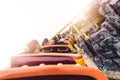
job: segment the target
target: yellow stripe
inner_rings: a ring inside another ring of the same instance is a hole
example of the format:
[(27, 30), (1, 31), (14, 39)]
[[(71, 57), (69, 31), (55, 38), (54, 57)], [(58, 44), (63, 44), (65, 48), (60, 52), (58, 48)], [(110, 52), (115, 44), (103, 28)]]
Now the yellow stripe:
[(90, 37), (85, 34), (83, 34), (86, 40), (90, 39), (88, 38)]
[(83, 58), (79, 58), (81, 59), (75, 60), (76, 62), (76, 64), (80, 64), (81, 66), (85, 66), (85, 62)]
[(72, 45), (67, 46), (69, 47), (72, 52), (73, 50), (73, 49)]
[(80, 47), (79, 48), (77, 44), (74, 44), (74, 45), (77, 50), (77, 52), (80, 52), (82, 49)]

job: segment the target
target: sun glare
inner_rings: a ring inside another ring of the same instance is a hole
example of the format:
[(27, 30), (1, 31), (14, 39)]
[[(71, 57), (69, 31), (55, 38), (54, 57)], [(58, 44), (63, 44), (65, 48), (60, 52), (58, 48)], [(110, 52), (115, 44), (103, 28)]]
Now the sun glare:
[(0, 69), (6, 68), (9, 67), (10, 58), (15, 55), (16, 55), (23, 50), (23, 49), (29, 41), (33, 39), (37, 39), (40, 43), (45, 37), (49, 38), (51, 37), (57, 32), (74, 17), (80, 13), (82, 13), (83, 9), (87, 8), (85, 7), (93, 0), (6, 0), (1, 0), (0, 3), (0, 23), (1, 21), (0, 28), (0, 34), (1, 38), (0, 45), (0, 54), (1, 52), (0, 61)]

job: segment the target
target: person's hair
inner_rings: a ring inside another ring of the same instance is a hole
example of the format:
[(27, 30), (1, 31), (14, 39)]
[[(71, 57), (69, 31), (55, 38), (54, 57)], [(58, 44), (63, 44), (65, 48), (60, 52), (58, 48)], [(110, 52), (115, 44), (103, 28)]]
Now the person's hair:
[(61, 39), (61, 35), (59, 34), (57, 36), (59, 41)]
[(66, 33), (64, 33), (60, 36), (63, 38), (67, 37), (66, 36)]
[(58, 37), (54, 36), (56, 37), (53, 37), (54, 43), (55, 45), (58, 41)]
[(43, 45), (49, 41), (48, 38), (44, 38), (43, 43), (42, 41), (42, 45)]

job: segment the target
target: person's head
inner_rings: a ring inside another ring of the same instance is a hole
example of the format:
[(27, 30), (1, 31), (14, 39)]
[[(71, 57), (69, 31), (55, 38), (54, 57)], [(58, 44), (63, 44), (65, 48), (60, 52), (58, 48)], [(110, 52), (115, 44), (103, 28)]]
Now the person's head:
[(67, 37), (66, 36), (66, 33), (64, 33), (60, 36), (63, 38)]
[(58, 38), (59, 37), (55, 36), (54, 35), (53, 40), (58, 40)]
[(48, 38), (45, 38), (42, 43), (42, 45), (44, 45), (48, 44), (49, 41)]
[(68, 35), (69, 33), (70, 35), (70, 31), (69, 31), (64, 32)]
[(61, 39), (61, 35), (59, 34), (57, 36), (59, 41)]

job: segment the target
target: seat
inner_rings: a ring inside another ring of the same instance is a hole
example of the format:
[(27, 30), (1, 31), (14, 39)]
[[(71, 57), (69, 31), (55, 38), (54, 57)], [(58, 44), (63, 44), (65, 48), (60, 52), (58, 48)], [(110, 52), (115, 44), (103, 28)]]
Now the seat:
[(74, 50), (73, 49), (72, 45), (63, 44), (59, 44), (57, 45), (53, 45), (41, 46), (41, 51), (43, 52), (47, 52), (45, 51), (50, 52), (57, 52), (60, 53), (58, 52), (63, 53), (70, 53)]

